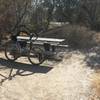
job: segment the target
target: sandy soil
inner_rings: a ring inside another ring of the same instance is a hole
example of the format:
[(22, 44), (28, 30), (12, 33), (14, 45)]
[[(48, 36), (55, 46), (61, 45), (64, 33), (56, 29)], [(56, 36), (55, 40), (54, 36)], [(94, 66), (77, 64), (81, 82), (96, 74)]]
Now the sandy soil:
[[(0, 100), (100, 100), (99, 98), (93, 96), (95, 95), (95, 94), (93, 90), (91, 78), (94, 72), (94, 69), (91, 69), (87, 64), (85, 60), (86, 56), (83, 54), (79, 52), (74, 51), (67, 54), (66, 54), (62, 62), (56, 63), (55, 64), (51, 62), (45, 62), (40, 66), (33, 66), (28, 62), (26, 58), (21, 58), (14, 63), (15, 62), (10, 62), (5, 60), (3, 56), (4, 56), (3, 52), (2, 55), (0, 52), (0, 78), (2, 85), (1, 83), (0, 90)], [(8, 76), (11, 70), (11, 68), (14, 68), (12, 73), (12, 77), (11, 80), (7, 79)]]

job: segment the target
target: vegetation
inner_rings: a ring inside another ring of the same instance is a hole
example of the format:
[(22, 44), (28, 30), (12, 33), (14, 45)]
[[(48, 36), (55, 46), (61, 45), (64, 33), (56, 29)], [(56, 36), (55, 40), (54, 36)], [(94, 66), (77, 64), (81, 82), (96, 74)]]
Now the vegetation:
[[(3, 34), (9, 31), (14, 31), (18, 25), (23, 25), (23, 24), (29, 27), (31, 31), (33, 31), (37, 32), (41, 30), (45, 30), (44, 31), (48, 30), (49, 26), (51, 21), (58, 22), (68, 22), (72, 25), (82, 25), (86, 27), (88, 27), (93, 30), (99, 31), (100, 30), (99, 26), (100, 28), (100, 6), (99, 8), (100, 3), (99, 0), (6, 0), (0, 0), (0, 38), (2, 38), (2, 36), (6, 34)], [(76, 35), (75, 33), (74, 35)]]

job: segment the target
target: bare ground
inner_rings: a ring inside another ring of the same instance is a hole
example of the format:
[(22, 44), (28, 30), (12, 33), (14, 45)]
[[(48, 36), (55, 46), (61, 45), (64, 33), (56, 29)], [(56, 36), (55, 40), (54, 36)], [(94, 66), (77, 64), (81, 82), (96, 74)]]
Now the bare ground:
[[(5, 58), (3, 53), (0, 53), (0, 78), (2, 85), (1, 83), (0, 90), (0, 100), (100, 100), (99, 95), (97, 97), (95, 93), (96, 93), (96, 86), (93, 86), (94, 83), (93, 82), (94, 69), (91, 69), (87, 64), (85, 60), (86, 57), (85, 54), (83, 54), (79, 52), (74, 51), (67, 54), (65, 54), (65, 56), (62, 62), (56, 63), (48, 62), (46, 61), (43, 65), (39, 66), (33, 66), (28, 62), (26, 58), (21, 58), (16, 62), (9, 62), (4, 59)], [(9, 74), (10, 70), (13, 66), (14, 69), (12, 74), (12, 78), (13, 79), (9, 80), (3, 77), (7, 77)], [(4, 79), (3, 81), (1, 80)]]

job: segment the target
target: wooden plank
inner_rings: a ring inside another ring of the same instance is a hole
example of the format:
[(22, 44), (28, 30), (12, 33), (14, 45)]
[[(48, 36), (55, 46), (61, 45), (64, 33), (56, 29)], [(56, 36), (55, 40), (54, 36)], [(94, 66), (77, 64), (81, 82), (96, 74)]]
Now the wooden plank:
[[(66, 39), (61, 39), (49, 38), (40, 38), (40, 37), (35, 41), (39, 41), (42, 42), (40, 41), (51, 42), (62, 42)], [(20, 40), (29, 40), (29, 37), (22, 36), (18, 36), (17, 39)], [(32, 39), (34, 40), (36, 38), (33, 37)]]
[(34, 42), (33, 43), (33, 44), (42, 45), (45, 43), (49, 43), (51, 45), (59, 45), (61, 43), (57, 42), (46, 42), (44, 41), (40, 42), (36, 41)]
[[(66, 45), (62, 45), (58, 43), (54, 43), (50, 42), (50, 45), (53, 46), (61, 48), (68, 48), (70, 46)], [(44, 42), (33, 42), (33, 44), (39, 46), (43, 46)], [(28, 41), (28, 43), (29, 43), (29, 42)]]

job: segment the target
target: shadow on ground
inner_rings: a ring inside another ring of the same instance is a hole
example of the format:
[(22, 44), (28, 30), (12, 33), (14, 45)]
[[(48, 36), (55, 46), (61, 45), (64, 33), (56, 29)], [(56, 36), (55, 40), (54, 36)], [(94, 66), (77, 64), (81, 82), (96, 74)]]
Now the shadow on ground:
[(87, 53), (85, 60), (88, 66), (89, 66), (93, 69), (97, 70), (100, 69), (100, 48), (94, 48), (93, 50)]
[[(9, 61), (4, 59), (0, 58), (0, 69), (4, 69), (2, 68), (7, 69), (5, 68), (10, 69), (9, 75), (7, 76), (6, 76), (2, 74), (0, 74), (0, 76), (4, 77), (3, 78), (0, 83), (2, 84), (4, 81), (8, 79), (9, 80), (13, 80), (11, 79), (18, 75), (20, 76), (24, 76), (33, 75), (35, 73), (41, 73), (45, 74), (51, 70), (52, 68), (53, 67), (46, 66), (34, 65), (28, 64), (24, 64), (22, 63)], [(14, 74), (13, 75), (13, 70), (16, 69), (16, 73)]]

